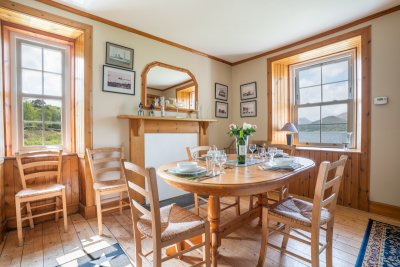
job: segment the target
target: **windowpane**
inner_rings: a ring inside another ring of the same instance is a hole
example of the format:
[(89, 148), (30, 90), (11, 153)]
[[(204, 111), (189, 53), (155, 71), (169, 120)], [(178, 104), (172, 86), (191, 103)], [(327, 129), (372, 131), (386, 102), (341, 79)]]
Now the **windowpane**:
[(24, 138), (24, 146), (33, 146), (42, 145), (42, 132), (43, 122), (42, 124), (43, 105), (44, 103), (42, 99), (24, 98), (23, 101), (23, 124), (24, 130), (23, 134)]
[(21, 66), (24, 68), (29, 68), (38, 70), (42, 70), (42, 48), (40, 47), (34, 46), (27, 44), (22, 44), (21, 47)]
[(61, 74), (62, 72), (62, 63), (63, 65), (62, 59), (62, 55), (61, 51), (49, 49), (44, 49), (44, 60), (43, 58), (44, 64), (44, 71), (45, 71), (53, 72)]
[(342, 144), (346, 141), (347, 133), (347, 124), (329, 124), (325, 125), (321, 125), (321, 143), (338, 144)]
[(322, 79), (324, 84), (327, 83), (342, 81), (348, 80), (348, 61), (346, 60), (344, 61), (332, 63), (322, 65)]
[(24, 146), (39, 146), (43, 145), (42, 140), (42, 126), (42, 122), (38, 123), (39, 122), (24, 122)]
[(41, 99), (28, 98), (24, 98), (23, 101), (23, 117), (24, 121), (31, 121), (42, 122), (42, 113), (43, 105), (44, 101)]
[(336, 105), (330, 105), (322, 106), (321, 110), (322, 124), (332, 124), (343, 123), (347, 123), (347, 116), (348, 118), (347, 109), (347, 104), (340, 104)]
[(58, 74), (46, 73), (44, 73), (44, 93), (45, 95), (62, 96), (62, 75)]
[(22, 69), (22, 91), (23, 93), (34, 94), (42, 94), (42, 72), (40, 71), (36, 71), (32, 70)]
[(303, 107), (298, 109), (298, 123), (299, 125), (306, 124), (319, 124), (320, 116), (320, 107), (318, 106), (316, 107)]
[(344, 82), (332, 83), (325, 85), (323, 85), (323, 102), (333, 101), (346, 100), (349, 98), (349, 89), (348, 82), (346, 81)]
[(299, 104), (308, 104), (321, 102), (321, 86), (317, 86), (313, 87), (308, 87), (300, 89), (299, 90)]
[(299, 71), (298, 75), (299, 77), (299, 86), (300, 88), (305, 87), (317, 85), (320, 85), (321, 83), (321, 67), (319, 66), (315, 66), (317, 67), (314, 67), (306, 69)]
[(298, 134), (298, 138), (300, 143), (320, 143), (320, 125), (310, 124), (306, 125), (299, 125), (299, 130), (298, 128), (299, 133)]
[(61, 126), (62, 112), (62, 104), (61, 100), (52, 100), (46, 99), (44, 106), (44, 116), (45, 126), (44, 133), (45, 145), (62, 145), (62, 136), (61, 132), (62, 130)]

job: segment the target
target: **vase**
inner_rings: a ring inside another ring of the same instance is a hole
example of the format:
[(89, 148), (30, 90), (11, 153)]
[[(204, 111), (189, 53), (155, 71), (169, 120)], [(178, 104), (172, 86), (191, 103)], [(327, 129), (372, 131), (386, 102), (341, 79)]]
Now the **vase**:
[(248, 146), (248, 136), (244, 136), (240, 137), (241, 136), (235, 136), (236, 144), (237, 162), (238, 164), (242, 165), (246, 163), (247, 154)]

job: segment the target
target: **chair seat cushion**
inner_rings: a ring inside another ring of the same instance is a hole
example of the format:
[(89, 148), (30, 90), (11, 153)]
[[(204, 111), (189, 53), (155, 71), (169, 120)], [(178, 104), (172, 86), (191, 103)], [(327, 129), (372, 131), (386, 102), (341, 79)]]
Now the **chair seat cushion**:
[(17, 193), (16, 196), (17, 197), (23, 198), (24, 197), (29, 197), (33, 196), (40, 195), (57, 192), (58, 191), (62, 191), (60, 190), (65, 189), (65, 186), (61, 184), (51, 184), (49, 185), (33, 186), (22, 190)]
[[(204, 227), (204, 220), (200, 217), (193, 213), (175, 204), (171, 204), (160, 209), (161, 225), (161, 242), (167, 241), (186, 234), (192, 231), (195, 231)], [(148, 237), (152, 237), (152, 219), (148, 216), (144, 215), (140, 217), (137, 223), (137, 227), (142, 234)]]
[(121, 179), (117, 179), (119, 180), (100, 181), (93, 184), (93, 188), (96, 190), (101, 191), (113, 190), (116, 189), (127, 190), (127, 186), (125, 180)]
[[(309, 202), (300, 199), (289, 197), (285, 199), (272, 205), (268, 209), (268, 213), (283, 218), (290, 219), (307, 227), (311, 227), (312, 213), (313, 204)], [(332, 215), (326, 208), (322, 208), (321, 212), (320, 223), (322, 225), (326, 223), (332, 219)]]

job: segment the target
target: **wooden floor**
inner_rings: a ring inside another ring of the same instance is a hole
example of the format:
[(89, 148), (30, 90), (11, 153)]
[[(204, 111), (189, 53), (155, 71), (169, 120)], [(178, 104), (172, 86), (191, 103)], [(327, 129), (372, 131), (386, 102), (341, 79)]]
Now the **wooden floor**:
[[(118, 213), (106, 215), (104, 219), (104, 231), (105, 235), (101, 237), (97, 235), (97, 223), (96, 219), (85, 220), (80, 214), (69, 215), (69, 228), (67, 233), (63, 232), (62, 219), (57, 223), (51, 222), (35, 225), (34, 229), (24, 229), (24, 247), (18, 247), (17, 235), (16, 231), (9, 232), (4, 240), (0, 245), (0, 266), (27, 266), (31, 267), (40, 266), (57, 266), (69, 262), (68, 266), (76, 266), (76, 262), (70, 260), (82, 257), (84, 249), (94, 249), (118, 242), (134, 263), (134, 244), (129, 210), (124, 210), (122, 215)], [(333, 259), (334, 266), (354, 266), (369, 217), (370, 218), (400, 226), (400, 221), (398, 221), (377, 215), (339, 206), (336, 214), (334, 230)], [(218, 260), (219, 266), (241, 266), (246, 267), (255, 266), (259, 253), (261, 234), (261, 230), (258, 225), (258, 220), (254, 220), (251, 224), (245, 225), (236, 232), (229, 235), (227, 239), (223, 239)], [(308, 266), (308, 264), (289, 256), (281, 255), (275, 249), (269, 248), (267, 254), (266, 266)], [(187, 266), (200, 260), (200, 253), (194, 252), (188, 256), (185, 256), (182, 261), (174, 260), (169, 261), (164, 266)], [(288, 249), (307, 257), (310, 255), (309, 247), (291, 239), (288, 244)], [(223, 211), (222, 220), (234, 215), (235, 209)], [(281, 238), (278, 234), (272, 234), (269, 239), (277, 245)], [(242, 210), (248, 208), (248, 202), (242, 199)], [(325, 264), (325, 253), (323, 253), (320, 260), (323, 267)], [(148, 242), (144, 247), (150, 248)], [(201, 214), (205, 215), (205, 209)]]

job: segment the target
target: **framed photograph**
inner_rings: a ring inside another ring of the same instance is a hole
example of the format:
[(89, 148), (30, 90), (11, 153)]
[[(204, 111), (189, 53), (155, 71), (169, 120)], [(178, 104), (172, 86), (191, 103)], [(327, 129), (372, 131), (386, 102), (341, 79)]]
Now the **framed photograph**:
[(240, 90), (241, 100), (243, 100), (252, 99), (257, 97), (257, 87), (256, 82), (252, 82), (250, 83), (244, 84), (240, 86)]
[(215, 84), (215, 99), (224, 100), (222, 101), (227, 101), (228, 99), (228, 86), (222, 84), (216, 83)]
[(228, 103), (216, 101), (215, 104), (215, 117), (222, 118), (228, 118)]
[(240, 113), (241, 117), (256, 117), (257, 115), (257, 101), (255, 100), (251, 101), (241, 102), (240, 105)]
[(103, 85), (102, 90), (105, 92), (110, 92), (124, 94), (135, 95), (135, 71), (117, 68), (112, 67), (103, 65)]
[(106, 43), (106, 64), (124, 68), (132, 69), (133, 71), (134, 50), (130, 48), (107, 42)]

